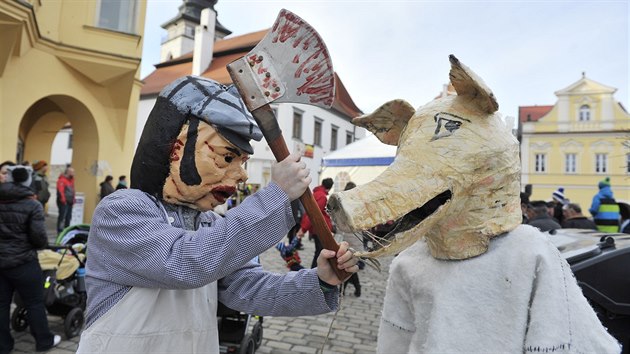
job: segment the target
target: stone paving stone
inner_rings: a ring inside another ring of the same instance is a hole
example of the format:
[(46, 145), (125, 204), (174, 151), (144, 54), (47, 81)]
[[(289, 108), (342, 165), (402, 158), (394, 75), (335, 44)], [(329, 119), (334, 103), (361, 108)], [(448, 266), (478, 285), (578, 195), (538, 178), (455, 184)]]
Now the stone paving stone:
[(287, 350), (279, 349), (275, 348), (277, 349), (272, 349), (271, 353), (276, 354), (289, 354), (293, 353), (293, 350)]
[[(354, 349), (350, 348), (346, 348), (337, 346), (335, 346), (334, 350), (331, 350), (330, 353), (348, 353), (353, 354), (355, 353)], [(328, 353), (328, 351), (325, 351), (325, 353)]]
[(268, 354), (272, 353), (272, 348), (265, 346), (265, 342), (264, 341), (260, 348), (256, 350), (257, 353), (262, 354)]
[(272, 341), (267, 343), (267, 346), (274, 348), (282, 349), (286, 349), (286, 350), (290, 349), (292, 345), (289, 343), (282, 342), (276, 341)]
[(349, 326), (348, 329), (348, 331), (350, 331), (354, 333), (356, 337), (356, 335), (357, 333), (368, 334), (372, 332), (368, 329), (366, 329), (358, 327)]
[(282, 339), (283, 342), (292, 344), (293, 345), (302, 345), (304, 342), (304, 340), (300, 338), (295, 338), (287, 337)]
[(309, 328), (291, 328), (291, 331), (298, 333), (307, 334), (313, 333), (312, 332)]
[(310, 328), (312, 332), (320, 332), (327, 333), (329, 329), (329, 327), (327, 326), (311, 325)]
[(376, 352), (376, 348), (374, 347), (362, 344), (358, 344), (354, 346), (355, 347), (353, 348), (359, 352), (363, 353)]
[(325, 339), (325, 336), (308, 335), (304, 337), (305, 342), (306, 341), (313, 342), (324, 343)]
[(295, 346), (294, 346), (290, 349), (294, 352), (299, 353), (316, 354), (318, 351), (318, 349), (299, 345)]

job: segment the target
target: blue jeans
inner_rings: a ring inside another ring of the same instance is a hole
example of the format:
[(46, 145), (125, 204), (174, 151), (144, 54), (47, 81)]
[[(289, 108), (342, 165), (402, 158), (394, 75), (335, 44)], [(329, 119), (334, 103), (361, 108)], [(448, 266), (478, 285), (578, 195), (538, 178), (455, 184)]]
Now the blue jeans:
[(57, 233), (59, 234), (64, 229), (70, 225), (72, 213), (73, 204), (69, 203), (64, 204), (57, 202), (58, 209), (59, 211), (57, 225)]
[(31, 333), (35, 339), (37, 351), (45, 350), (52, 347), (54, 334), (49, 330), (43, 296), (43, 277), (41, 268), (37, 259), (35, 259), (19, 266), (12, 268), (4, 269), (0, 269), (0, 354), (8, 353), (14, 348), (14, 340), (10, 333), (10, 307), (14, 291), (17, 291), (23, 302), (27, 312), (27, 319)]

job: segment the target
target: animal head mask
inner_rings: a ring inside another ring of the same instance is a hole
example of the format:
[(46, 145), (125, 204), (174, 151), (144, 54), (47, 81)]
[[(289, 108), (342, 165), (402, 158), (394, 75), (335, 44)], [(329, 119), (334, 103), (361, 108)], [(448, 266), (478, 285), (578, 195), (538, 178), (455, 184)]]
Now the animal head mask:
[(200, 77), (188, 76), (179, 79), (165, 87), (159, 95), (146, 123), (133, 161), (131, 173), (131, 187), (142, 190), (160, 199), (204, 211), (222, 203), (234, 192), (236, 183), (246, 180), (247, 176), (241, 165), (254, 150), (249, 143), (250, 139), (260, 140), (263, 135), (247, 110), (234, 87), (226, 87), (212, 80)]
[(458, 94), (434, 100), (416, 110), (403, 100), (396, 100), (386, 103), (371, 114), (353, 119), (353, 123), (371, 130), (383, 143), (398, 146), (396, 157), (390, 167), (369, 184), (332, 195), (328, 204), (329, 211), (339, 229), (346, 232), (360, 232), (395, 219), (395, 228), (383, 237), (374, 240), (374, 250), (360, 255), (370, 258), (399, 253), (424, 236), (433, 256), (440, 259), (466, 259), (486, 252), (491, 238), (513, 229), (521, 222), (520, 197), (520, 170), (518, 142), (506, 127), (497, 111), (498, 105), (490, 89), (468, 68), (451, 55), (450, 81)]

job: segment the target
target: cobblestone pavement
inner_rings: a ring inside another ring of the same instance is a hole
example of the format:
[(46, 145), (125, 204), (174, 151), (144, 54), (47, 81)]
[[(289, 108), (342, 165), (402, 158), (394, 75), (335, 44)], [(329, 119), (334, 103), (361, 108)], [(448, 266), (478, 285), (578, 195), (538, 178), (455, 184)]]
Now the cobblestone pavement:
[[(362, 290), (361, 297), (355, 297), (353, 285), (348, 285), (346, 296), (341, 299), (341, 307), (336, 316), (332, 313), (318, 316), (288, 317), (263, 317), (263, 342), (257, 353), (283, 354), (288, 353), (320, 353), (324, 344), (324, 353), (374, 353), (388, 271), (391, 258), (381, 259), (381, 273), (369, 267), (359, 272)], [(68, 339), (63, 335), (63, 319), (60, 317), (48, 316), (50, 327), (53, 332), (62, 335), (62, 343), (47, 353), (74, 353), (78, 346), (79, 337)], [(286, 272), (287, 269), (277, 250), (273, 248), (261, 255), (261, 263), (265, 269), (275, 272)], [(33, 353), (35, 348), (34, 341), (28, 330), (20, 333), (12, 331), (15, 341), (14, 353)], [(314, 244), (305, 238), (303, 242), (305, 249), (299, 252), (304, 266), (310, 265), (314, 250)], [(46, 218), (50, 240), (54, 241), (55, 217), (51, 216)], [(361, 242), (352, 236), (346, 240), (356, 249), (361, 249)], [(333, 324), (328, 341), (325, 340), (332, 322)]]

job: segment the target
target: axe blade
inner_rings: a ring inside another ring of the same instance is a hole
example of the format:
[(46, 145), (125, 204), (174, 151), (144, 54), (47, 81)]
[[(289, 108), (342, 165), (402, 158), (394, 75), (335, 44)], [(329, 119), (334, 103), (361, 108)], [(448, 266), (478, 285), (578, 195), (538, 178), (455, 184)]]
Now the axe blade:
[(331, 107), (335, 96), (335, 81), (332, 63), (326, 46), (319, 35), (312, 26), (290, 11), (282, 8), (273, 26), (261, 41), (245, 56), (227, 65), (228, 71), (249, 110), (253, 111), (272, 102), (279, 103), (283, 102), (308, 104), (318, 106), (326, 109)]

